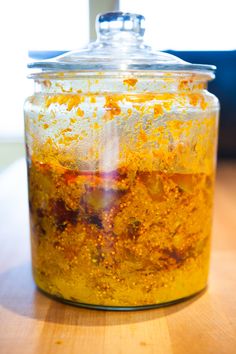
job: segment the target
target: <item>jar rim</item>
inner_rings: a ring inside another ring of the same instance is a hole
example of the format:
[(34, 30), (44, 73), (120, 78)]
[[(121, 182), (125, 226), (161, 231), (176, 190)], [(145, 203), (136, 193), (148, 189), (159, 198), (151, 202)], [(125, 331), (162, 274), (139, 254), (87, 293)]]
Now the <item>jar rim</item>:
[(170, 78), (177, 79), (182, 77), (191, 79), (194, 81), (210, 81), (214, 79), (215, 75), (213, 70), (208, 70), (204, 71), (200, 70), (175, 70), (170, 70), (142, 70), (144, 71), (136, 70), (128, 70), (118, 71), (113, 70), (109, 71), (89, 70), (70, 70), (66, 71), (62, 70), (53, 70), (47, 71), (47, 70), (35, 72), (28, 75), (28, 78), (36, 80), (39, 79), (50, 79), (54, 80), (73, 79), (97, 79), (122, 78), (130, 76), (136, 78), (140, 79), (144, 78), (155, 79), (161, 79)]

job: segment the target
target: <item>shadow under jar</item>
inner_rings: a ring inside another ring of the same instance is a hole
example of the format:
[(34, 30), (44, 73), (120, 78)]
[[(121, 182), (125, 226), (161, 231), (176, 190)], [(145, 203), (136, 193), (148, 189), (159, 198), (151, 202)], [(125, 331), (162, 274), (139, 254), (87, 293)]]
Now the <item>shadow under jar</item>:
[(26, 136), (33, 273), (36, 284), (43, 291), (64, 301), (82, 306), (106, 309), (134, 309), (155, 307), (175, 302), (193, 295), (205, 288), (208, 275), (214, 179), (215, 171), (219, 104), (217, 98), (206, 90), (207, 82), (214, 77), (214, 67), (187, 63), (168, 54), (154, 51), (143, 43), (144, 19), (141, 15), (122, 13), (107, 13), (97, 18), (98, 40), (82, 51), (68, 53), (49, 61), (34, 62), (28, 67), (42, 70), (29, 76), (35, 80), (35, 93), (25, 102), (25, 126)]

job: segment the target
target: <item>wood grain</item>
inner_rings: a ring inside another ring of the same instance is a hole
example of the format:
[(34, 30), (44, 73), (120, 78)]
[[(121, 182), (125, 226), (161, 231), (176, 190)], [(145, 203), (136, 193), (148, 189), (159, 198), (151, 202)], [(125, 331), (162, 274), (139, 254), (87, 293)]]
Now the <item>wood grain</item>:
[(26, 174), (24, 161), (19, 161), (0, 175), (0, 307), (0, 354), (46, 354), (50, 353), (57, 354), (155, 354), (236, 354), (236, 162), (219, 163), (217, 181), (211, 268), (209, 286), (207, 291), (191, 300), (180, 304), (160, 309), (134, 312), (108, 312), (82, 309), (62, 304), (50, 299), (36, 290), (31, 276), (30, 253), (29, 247)]

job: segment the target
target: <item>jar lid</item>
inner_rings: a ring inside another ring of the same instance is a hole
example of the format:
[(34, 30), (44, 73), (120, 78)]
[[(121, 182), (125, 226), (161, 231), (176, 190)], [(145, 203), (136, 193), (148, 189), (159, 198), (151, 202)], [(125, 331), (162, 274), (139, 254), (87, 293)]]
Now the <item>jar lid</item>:
[(28, 64), (28, 68), (38, 68), (45, 72), (72, 71), (110, 71), (127, 71), (131, 70), (138, 71), (176, 71), (199, 72), (209, 74), (213, 72), (217, 67), (210, 65), (192, 64), (184, 61), (177, 57), (167, 53), (156, 51), (144, 43), (143, 39), (145, 28), (144, 24), (145, 20), (144, 16), (138, 14), (119, 12), (110, 12), (104, 14), (98, 15), (96, 20), (97, 40), (89, 44), (87, 48), (79, 51), (72, 51), (54, 58), (42, 61), (38, 61)]

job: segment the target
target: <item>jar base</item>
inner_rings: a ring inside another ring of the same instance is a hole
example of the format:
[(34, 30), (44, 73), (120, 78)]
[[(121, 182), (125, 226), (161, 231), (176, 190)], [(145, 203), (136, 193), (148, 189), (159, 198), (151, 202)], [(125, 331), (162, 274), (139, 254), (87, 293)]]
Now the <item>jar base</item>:
[(204, 288), (199, 291), (188, 296), (184, 297), (174, 300), (157, 304), (146, 305), (136, 306), (114, 306), (96, 305), (76, 302), (72, 300), (68, 300), (58, 296), (50, 294), (43, 290), (39, 287), (37, 285), (37, 289), (42, 293), (48, 297), (59, 302), (73, 306), (79, 307), (82, 308), (104, 311), (136, 311), (154, 309), (171, 306), (194, 298), (201, 295), (206, 291), (207, 287), (207, 284)]

